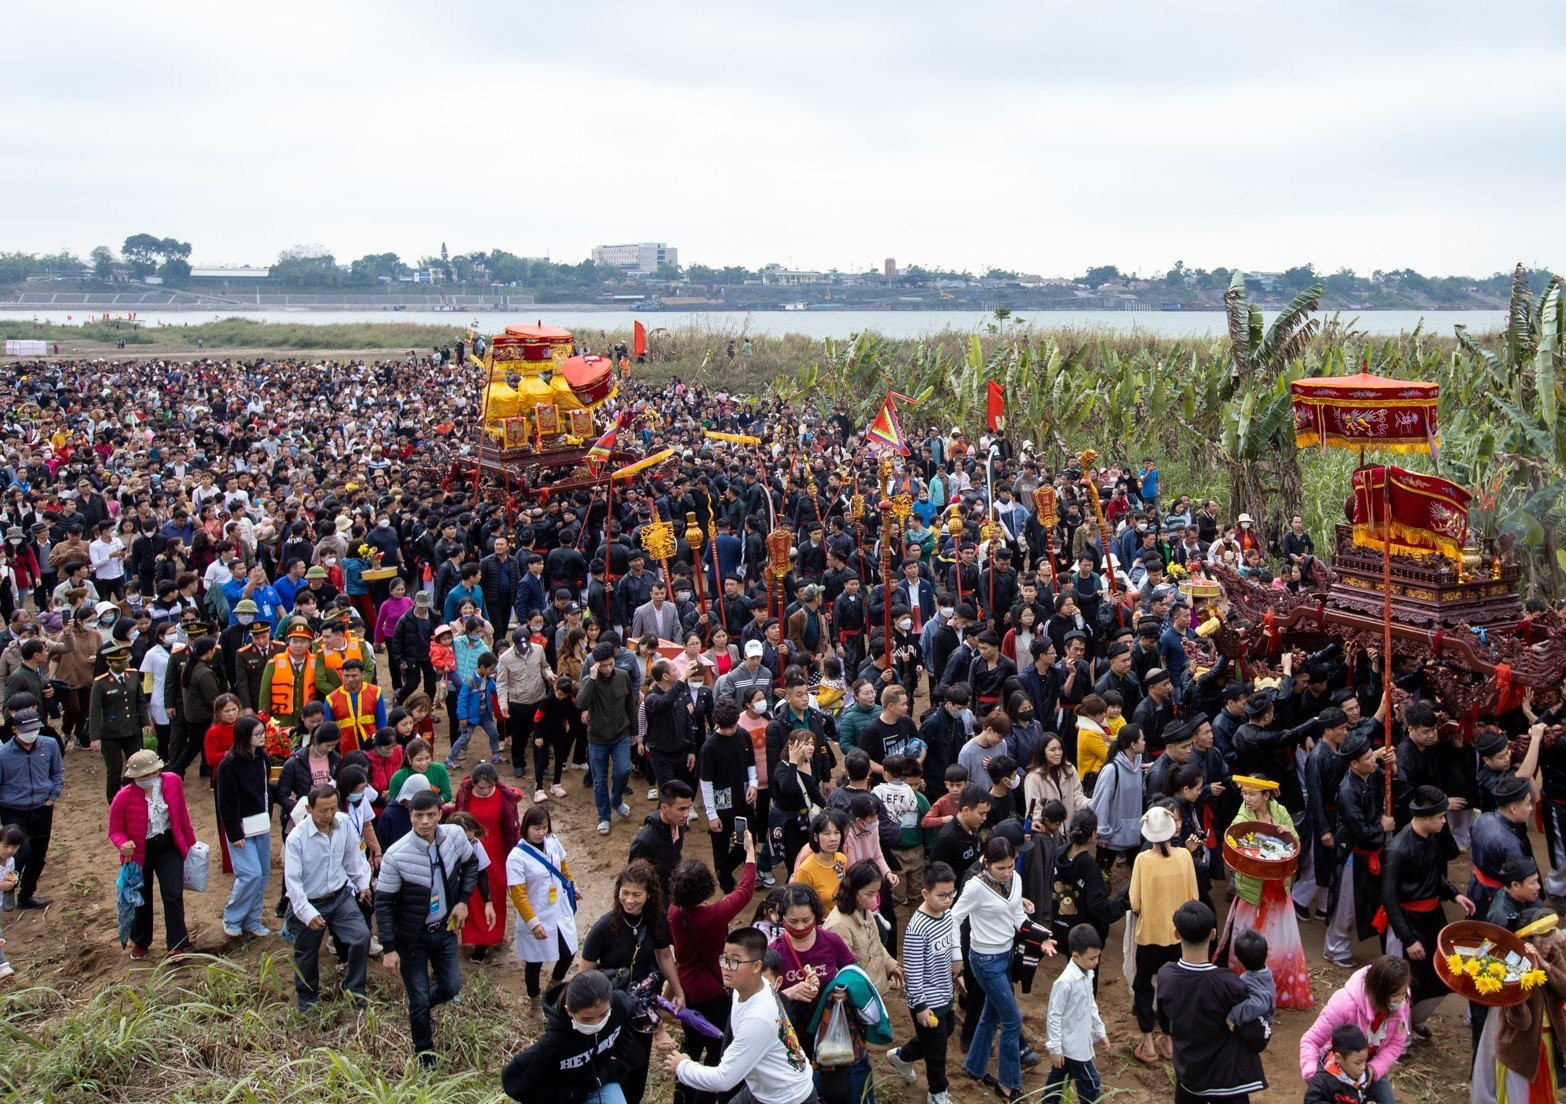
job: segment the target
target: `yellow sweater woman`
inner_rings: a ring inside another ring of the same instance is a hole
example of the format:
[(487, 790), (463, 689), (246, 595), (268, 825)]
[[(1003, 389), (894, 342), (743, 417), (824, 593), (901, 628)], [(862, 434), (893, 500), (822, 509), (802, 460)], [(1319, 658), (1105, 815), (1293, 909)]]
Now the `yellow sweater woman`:
[(1180, 945), (1173, 921), (1175, 910), (1199, 896), (1195, 868), (1189, 849), (1170, 843), (1179, 828), (1175, 814), (1161, 805), (1155, 805), (1142, 816), (1142, 837), (1152, 846), (1135, 857), (1129, 889), (1129, 903), (1136, 916), (1136, 948), (1132, 1006), (1144, 1039), (1133, 1053), (1148, 1065), (1173, 1058), (1172, 1044), (1167, 1036), (1168, 1022), (1162, 1008), (1154, 1009), (1154, 978), (1161, 967), (1180, 958)]

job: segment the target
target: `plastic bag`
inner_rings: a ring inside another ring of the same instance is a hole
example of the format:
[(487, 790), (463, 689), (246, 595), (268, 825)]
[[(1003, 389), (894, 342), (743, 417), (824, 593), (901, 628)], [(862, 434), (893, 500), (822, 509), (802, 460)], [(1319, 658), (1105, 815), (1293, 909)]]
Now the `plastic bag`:
[(209, 878), (210, 852), (209, 844), (196, 840), (192, 845), (184, 859), (183, 872), (184, 887), (187, 891), (204, 892), (207, 888)]
[(850, 1065), (855, 1060), (854, 1046), (845, 1009), (846, 1001), (834, 1002), (826, 1024), (816, 1046), (816, 1063), (825, 1067), (838, 1067)]

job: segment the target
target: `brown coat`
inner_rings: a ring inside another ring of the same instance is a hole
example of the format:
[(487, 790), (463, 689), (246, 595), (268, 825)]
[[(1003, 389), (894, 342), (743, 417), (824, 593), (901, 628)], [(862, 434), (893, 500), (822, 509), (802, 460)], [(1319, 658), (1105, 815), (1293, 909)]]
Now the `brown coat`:
[(93, 680), (94, 664), (101, 642), (101, 637), (97, 630), (84, 630), (74, 626), (65, 633), (64, 639), (71, 647), (58, 655), (55, 677), (74, 688), (88, 688)]
[[(813, 611), (808, 607), (803, 605), (787, 619), (787, 637), (794, 649), (802, 653), (819, 656), (831, 647), (832, 639), (824, 612), (819, 609)], [(807, 647), (804, 641), (804, 634), (808, 619), (812, 615), (817, 618), (819, 630), (817, 644), (814, 650)]]
[(1544, 969), (1548, 977), (1546, 985), (1532, 991), (1528, 999), (1520, 1004), (1500, 1008), (1495, 1043), (1495, 1057), (1509, 1069), (1532, 1081), (1538, 1073), (1543, 1018), (1547, 1013), (1557, 1052), (1566, 1053), (1566, 1016), (1562, 1009), (1562, 1001), (1566, 999), (1566, 937), (1559, 937), (1544, 955)]

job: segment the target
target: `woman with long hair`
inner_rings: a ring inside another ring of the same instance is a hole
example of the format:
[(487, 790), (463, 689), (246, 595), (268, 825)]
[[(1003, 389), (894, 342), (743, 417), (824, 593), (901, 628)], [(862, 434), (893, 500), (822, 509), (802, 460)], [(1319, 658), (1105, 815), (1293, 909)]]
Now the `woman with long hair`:
[(657, 973), (665, 980), (661, 990), (665, 998), (682, 1003), (684, 999), (668, 929), (668, 914), (657, 869), (646, 859), (636, 859), (616, 876), (613, 891), (613, 907), (593, 924), (582, 944), (581, 969), (604, 971), (616, 989), (625, 991)]
[(1168, 1035), (1168, 1020), (1161, 1007), (1154, 1008), (1154, 978), (1162, 966), (1180, 959), (1180, 941), (1172, 920), (1177, 908), (1198, 896), (1194, 863), (1189, 849), (1171, 843), (1178, 830), (1177, 818), (1167, 806), (1159, 804), (1148, 809), (1141, 819), (1142, 836), (1150, 846), (1135, 856), (1128, 895), (1131, 910), (1136, 914), (1135, 937), (1135, 971), (1132, 986), (1134, 1012), (1143, 1037), (1133, 1054), (1149, 1066), (1173, 1059), (1173, 1047)]
[(881, 993), (902, 988), (903, 972), (897, 961), (887, 950), (882, 938), (882, 921), (878, 912), (883, 883), (881, 871), (872, 860), (861, 860), (850, 865), (839, 885), (832, 910), (823, 926), (841, 937), (853, 953), (858, 963)]
[(230, 727), (232, 744), (214, 769), (214, 791), (219, 826), (235, 876), (230, 896), (223, 910), (223, 931), (230, 938), (271, 936), (276, 933), (265, 926), (261, 913), (271, 869), (271, 800), (265, 726), (257, 717), (238, 718)]
[(171, 654), (168, 644), (170, 635), (177, 626), (173, 620), (165, 619), (153, 623), (147, 634), (151, 641), (139, 666), (142, 676), (142, 690), (147, 696), (148, 713), (153, 725), (159, 758), (166, 758), (170, 752), (171, 719), (165, 698), (167, 670)]
[(1083, 789), (1075, 765), (1066, 758), (1063, 739), (1056, 733), (1046, 731), (1036, 745), (1032, 759), (1028, 764), (1023, 786), (1026, 812), (1032, 815), (1050, 800), (1058, 800), (1065, 807), (1068, 821), (1080, 810), (1088, 807), (1089, 801)]
[(1022, 669), (1031, 661), (1031, 644), (1041, 630), (1038, 620), (1037, 612), (1032, 605), (1022, 605), (1019, 612), (1017, 624), (1006, 632), (1002, 640), (1001, 651)]
[(1143, 784), (1142, 755), (1146, 745), (1139, 725), (1127, 723), (1114, 738), (1111, 756), (1094, 787), (1091, 804), (1098, 821), (1100, 861), (1106, 873), (1110, 872), (1118, 859), (1123, 857), (1130, 864), (1142, 842)]
[[(986, 844), (978, 873), (968, 880), (953, 909), (953, 925), (960, 928), (966, 919), (970, 934), (968, 963), (985, 999), (962, 1069), (969, 1078), (992, 1085), (1003, 1100), (1015, 1100), (1021, 1093), (1021, 1040), (1022, 1018), (1012, 987), (1011, 966), (1016, 932), (1034, 911), (1034, 904), (1022, 897), (1022, 881), (1016, 872), (1016, 853), (1010, 841), (997, 834)], [(998, 1036), (998, 1079), (987, 1073), (991, 1052)], [(1054, 955), (1054, 943), (1045, 943), (1046, 954)]]
[(1102, 868), (1096, 859), (1097, 821), (1091, 807), (1079, 810), (1069, 818), (1066, 830), (1066, 851), (1057, 861), (1055, 876), (1056, 909), (1055, 913), (1057, 937), (1077, 923), (1086, 923), (1093, 927), (1101, 941), (1106, 941), (1110, 926), (1126, 914), (1128, 904), (1123, 893), (1111, 899)]

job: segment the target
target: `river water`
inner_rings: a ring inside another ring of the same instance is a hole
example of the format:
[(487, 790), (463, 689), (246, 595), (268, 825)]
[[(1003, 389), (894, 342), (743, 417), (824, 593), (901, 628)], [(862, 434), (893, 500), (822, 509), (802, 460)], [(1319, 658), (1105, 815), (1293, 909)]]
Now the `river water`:
[[(799, 334), (814, 338), (842, 338), (868, 329), (892, 338), (917, 338), (947, 331), (972, 332), (994, 324), (993, 315), (978, 311), (795, 311), (647, 312), (635, 314), (619, 310), (554, 310), (544, 305), (499, 312), (377, 311), (187, 311), (156, 310), (137, 313), (138, 321), (149, 327), (198, 324), (226, 316), (293, 324), (364, 323), (419, 323), (464, 329), (475, 319), (482, 333), (498, 333), (507, 325), (540, 321), (592, 337), (606, 330), (627, 331), (635, 318), (651, 329), (692, 325), (715, 333), (738, 336), (744, 332), (769, 336)], [(1089, 328), (1119, 334), (1138, 332), (1173, 338), (1219, 336), (1227, 329), (1221, 311), (1019, 311), (1007, 325), (1025, 324), (1038, 329)], [(1454, 325), (1464, 325), (1476, 333), (1501, 329), (1504, 324), (1504, 311), (1381, 311), (1341, 312), (1360, 330), (1376, 336), (1396, 336), (1422, 325), (1427, 333), (1450, 337)], [(80, 321), (88, 315), (79, 309), (42, 311), (2, 310), (0, 319), (44, 321), (63, 324)], [(1269, 322), (1277, 312), (1266, 312)]]

